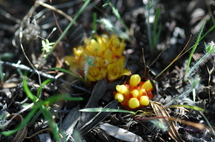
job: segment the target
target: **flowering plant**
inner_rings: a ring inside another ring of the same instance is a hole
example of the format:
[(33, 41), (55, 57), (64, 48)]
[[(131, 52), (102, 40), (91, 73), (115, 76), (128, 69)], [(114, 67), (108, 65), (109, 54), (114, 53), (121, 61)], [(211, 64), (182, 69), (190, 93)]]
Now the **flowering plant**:
[(124, 40), (121, 40), (114, 35), (108, 36), (109, 35), (104, 35), (100, 36), (96, 35), (94, 39), (91, 39), (87, 38), (84, 42), (84, 46), (79, 46), (75, 48), (73, 48), (74, 55), (72, 56), (65, 56), (65, 62), (70, 66), (70, 70), (75, 71), (82, 75), (84, 74), (86, 79), (91, 82), (92, 81), (97, 81), (102, 79), (105, 78), (110, 81), (114, 80), (124, 75), (130, 75), (131, 73), (129, 70), (124, 68), (125, 57), (123, 56), (122, 51), (123, 53), (125, 47)]
[(126, 109), (136, 109), (145, 106), (149, 105), (149, 100), (152, 99), (153, 95), (152, 93), (153, 87), (150, 81), (150, 80), (145, 81), (143, 82), (138, 74), (135, 74), (130, 77), (128, 84), (126, 83), (119, 85), (116, 86), (116, 91), (114, 92), (114, 96), (125, 108)]

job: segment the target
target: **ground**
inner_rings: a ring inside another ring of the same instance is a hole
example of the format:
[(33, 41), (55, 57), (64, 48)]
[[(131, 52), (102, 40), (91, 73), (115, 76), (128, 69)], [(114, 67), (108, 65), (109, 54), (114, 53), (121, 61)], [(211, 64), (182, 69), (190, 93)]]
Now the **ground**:
[[(11, 141), (26, 142), (30, 140), (35, 142), (48, 141), (70, 141), (104, 142), (113, 141), (144, 141), (149, 142), (159, 141), (163, 142), (180, 141), (214, 141), (215, 137), (214, 127), (215, 105), (215, 92), (214, 51), (215, 46), (213, 42), (215, 35), (214, 24), (215, 2), (211, 0), (176, 0), (172, 1), (162, 0), (158, 1), (148, 0), (117, 0), (91, 0), (84, 8), (81, 14), (77, 14), (88, 0), (66, 0), (35, 2), (31, 0), (0, 0), (0, 111), (0, 132), (1, 130), (0, 141), (11, 142)], [(129, 76), (124, 76), (112, 81), (105, 79), (91, 82), (87, 82), (66, 72), (70, 67), (65, 62), (64, 57), (73, 55), (74, 48), (84, 44), (84, 40), (88, 37), (93, 37), (95, 32), (99, 36), (103, 34), (114, 35), (125, 41), (125, 49), (122, 55), (126, 57), (125, 66), (133, 74), (139, 74), (143, 81), (150, 79), (153, 85), (153, 96), (150, 105), (131, 111), (135, 113), (107, 111), (103, 109), (98, 112), (81, 112), (80, 110), (86, 108), (109, 108), (119, 110), (126, 110), (123, 106), (115, 100), (113, 95), (117, 85), (129, 80)], [(73, 19), (75, 21), (65, 34), (63, 32)], [(52, 51), (53, 44), (55, 47)], [(10, 136), (7, 132), (11, 132)]]

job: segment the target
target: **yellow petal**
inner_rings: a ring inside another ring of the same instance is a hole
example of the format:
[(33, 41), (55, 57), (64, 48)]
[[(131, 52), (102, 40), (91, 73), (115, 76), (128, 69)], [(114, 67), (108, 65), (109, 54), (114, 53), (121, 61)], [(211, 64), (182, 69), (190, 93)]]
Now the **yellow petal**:
[(122, 57), (116, 61), (112, 63), (107, 66), (108, 72), (108, 79), (111, 81), (116, 79), (122, 76), (123, 75), (130, 75), (131, 73), (129, 70), (125, 69), (124, 68), (124, 59), (125, 61), (124, 57)]
[(88, 70), (87, 77), (89, 81), (97, 81), (102, 79), (102, 76), (100, 71), (98, 67), (92, 66), (90, 66)]
[(122, 55), (122, 51), (123, 52), (125, 47), (124, 40), (120, 41), (118, 37), (115, 35), (111, 35), (108, 46), (111, 47), (112, 50), (115, 55), (120, 56)]
[(64, 59), (65, 63), (69, 66), (70, 66), (70, 70), (77, 69), (75, 68), (83, 67), (84, 63), (84, 59), (81, 58), (76, 56), (65, 56)]
[(106, 78), (107, 74), (107, 69), (105, 68), (101, 68), (100, 71), (102, 78)]
[(90, 55), (97, 56), (102, 56), (102, 47), (100, 45), (95, 39), (91, 39), (89, 44), (86, 45), (86, 49), (92, 54)]
[(111, 49), (107, 48), (109, 49), (106, 49), (103, 55), (104, 59), (108, 61), (110, 64), (112, 62), (113, 52), (112, 53)]
[(100, 36), (97, 35), (95, 36), (97, 41), (100, 45), (102, 48), (102, 52), (104, 52), (108, 47), (108, 45), (107, 44), (109, 39), (108, 35), (104, 35)]
[(74, 47), (73, 51), (76, 56), (81, 56), (82, 55), (84, 50), (82, 46), (79, 46), (75, 48)]

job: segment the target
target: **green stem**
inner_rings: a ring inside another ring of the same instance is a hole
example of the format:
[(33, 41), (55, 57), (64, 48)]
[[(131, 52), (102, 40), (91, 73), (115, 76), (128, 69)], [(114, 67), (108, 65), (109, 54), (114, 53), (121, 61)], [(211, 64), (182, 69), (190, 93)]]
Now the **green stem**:
[[(89, 3), (90, 1), (91, 0), (86, 0), (84, 4), (78, 12), (70, 23), (66, 28), (59, 38), (57, 40), (53, 46), (49, 53), (47, 53), (47, 57), (50, 55), (58, 44), (64, 37), (68, 31), (75, 22), (80, 15)], [(43, 64), (46, 58), (44, 58), (40, 64), (39, 67)]]

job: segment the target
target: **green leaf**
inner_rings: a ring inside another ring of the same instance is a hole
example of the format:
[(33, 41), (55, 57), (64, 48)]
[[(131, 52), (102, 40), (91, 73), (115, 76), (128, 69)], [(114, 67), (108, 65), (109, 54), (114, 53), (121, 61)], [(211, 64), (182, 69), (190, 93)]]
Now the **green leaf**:
[(57, 125), (52, 117), (52, 116), (45, 106), (42, 105), (41, 109), (43, 114), (45, 118), (48, 122), (50, 128), (53, 134), (54, 137), (58, 142), (60, 138), (58, 130), (58, 126)]
[(55, 95), (50, 97), (42, 102), (44, 105), (50, 105), (54, 103), (55, 102), (63, 100), (76, 101), (80, 101), (84, 99), (80, 97), (70, 97), (69, 94), (58, 94), (60, 95)]
[(35, 104), (38, 98), (34, 95), (33, 95), (29, 89), (27, 84), (27, 80), (25, 76), (23, 79), (23, 88), (25, 92), (29, 99), (30, 98)]

